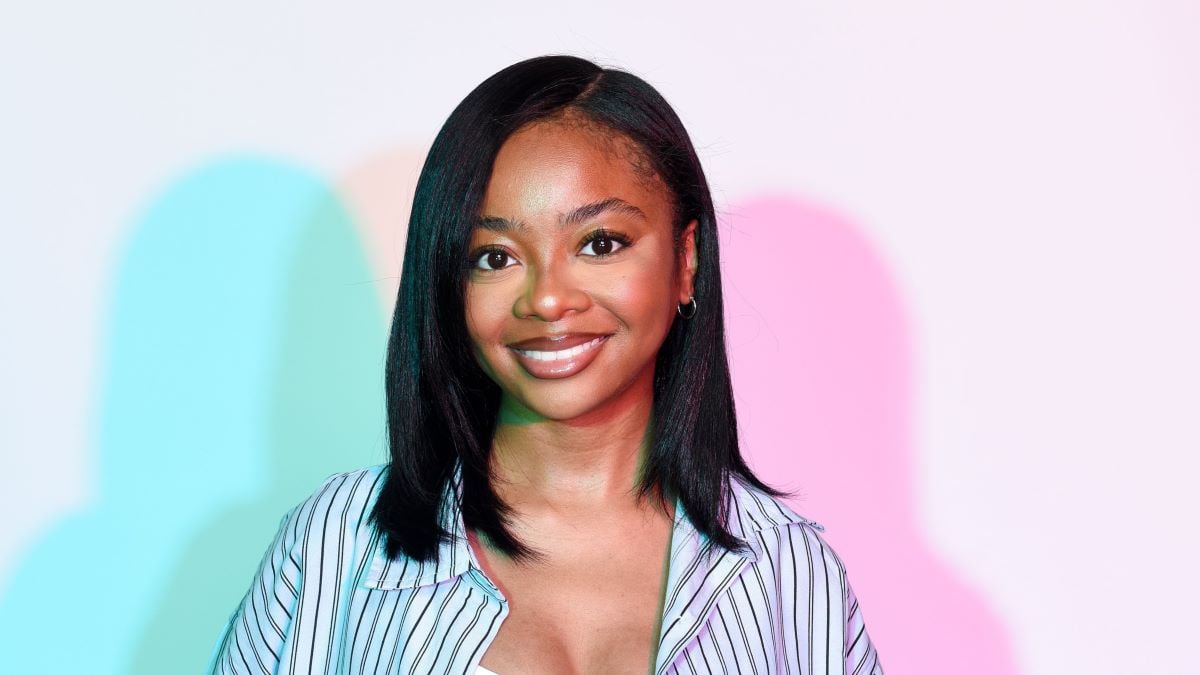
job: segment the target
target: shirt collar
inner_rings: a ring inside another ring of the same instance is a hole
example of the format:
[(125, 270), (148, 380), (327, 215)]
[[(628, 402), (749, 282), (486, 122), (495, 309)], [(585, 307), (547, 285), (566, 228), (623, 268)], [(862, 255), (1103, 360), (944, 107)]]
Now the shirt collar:
[[(366, 587), (387, 590), (410, 588), (443, 582), (474, 569), (478, 571), (478, 578), (498, 595), (499, 593), (482, 572), (482, 565), (469, 545), (460, 507), (462, 491), (461, 464), (456, 460), (453, 478), (445, 493), (453, 490), (454, 498), (443, 501), (440, 523), (452, 535), (451, 541), (440, 543), (437, 562), (419, 563), (403, 557), (399, 560), (388, 559), (381, 533), (373, 526), (369, 554), (369, 567), (362, 583)], [(763, 553), (759, 532), (776, 528), (794, 522), (809, 522), (782, 503), (735, 478), (731, 482), (735, 508), (728, 524), (731, 534), (747, 542), (750, 552), (728, 551), (729, 555), (756, 563)], [(672, 539), (672, 567), (680, 550), (698, 550), (704, 537), (695, 528), (677, 496), (675, 503)]]

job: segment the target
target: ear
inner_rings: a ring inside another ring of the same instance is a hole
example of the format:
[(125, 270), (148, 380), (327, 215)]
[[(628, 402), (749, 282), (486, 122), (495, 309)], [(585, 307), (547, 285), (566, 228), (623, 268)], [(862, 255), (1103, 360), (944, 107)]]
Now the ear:
[(698, 267), (698, 254), (695, 239), (698, 221), (694, 219), (684, 229), (678, 270), (681, 269), (679, 304), (687, 304), (694, 293), (694, 276)]

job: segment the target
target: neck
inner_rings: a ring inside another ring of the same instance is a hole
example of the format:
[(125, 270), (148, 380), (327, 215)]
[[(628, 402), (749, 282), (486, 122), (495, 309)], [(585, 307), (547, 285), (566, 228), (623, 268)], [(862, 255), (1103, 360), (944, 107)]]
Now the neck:
[(505, 423), (503, 414), (494, 434), (491, 462), (496, 475), (494, 488), (504, 501), (521, 511), (621, 511), (638, 508), (636, 492), (649, 450), (652, 412), (652, 390), (647, 387), (629, 387), (620, 399), (604, 409), (576, 419), (565, 421), (544, 419), (523, 423)]

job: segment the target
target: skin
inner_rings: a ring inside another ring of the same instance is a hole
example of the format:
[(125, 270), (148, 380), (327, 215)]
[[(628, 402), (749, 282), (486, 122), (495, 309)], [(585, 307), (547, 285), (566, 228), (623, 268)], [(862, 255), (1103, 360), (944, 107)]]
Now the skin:
[[(518, 514), (511, 525), (516, 535), (546, 555), (542, 562), (519, 565), (467, 532), (485, 571), (509, 601), (510, 613), (480, 664), (499, 673), (644, 673), (653, 666), (673, 517), (651, 500), (637, 501), (635, 492), (651, 419), (655, 358), (681, 304), (691, 299), (696, 265), (695, 220), (686, 226), (681, 252), (673, 250), (670, 193), (656, 177), (647, 175), (628, 141), (569, 118), (530, 125), (511, 135), (497, 155), (480, 215), (525, 223), (526, 229), (500, 233), (477, 227), (471, 237), (472, 265), (466, 289), (467, 323), (479, 365), (502, 389), (501, 410), (492, 450), (495, 490)], [(555, 332), (613, 333), (590, 366), (567, 379), (537, 379), (526, 371), (506, 344)], [(616, 196), (645, 214), (609, 211), (563, 228), (558, 218), (576, 207)], [(584, 243), (585, 236), (600, 227), (628, 236), (628, 245), (611, 238)], [(486, 245), (503, 249), (504, 256), (478, 250)]]

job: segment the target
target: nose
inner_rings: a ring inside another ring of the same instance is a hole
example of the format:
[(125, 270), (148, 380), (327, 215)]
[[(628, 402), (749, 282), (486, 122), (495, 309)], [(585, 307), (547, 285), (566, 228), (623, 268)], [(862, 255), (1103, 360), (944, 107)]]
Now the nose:
[(572, 277), (569, 270), (565, 269), (565, 262), (561, 261), (547, 266), (538, 266), (530, 265), (525, 287), (514, 305), (514, 315), (518, 318), (531, 318), (549, 322), (560, 321), (568, 311), (582, 312), (590, 306), (590, 297)]

